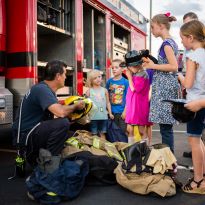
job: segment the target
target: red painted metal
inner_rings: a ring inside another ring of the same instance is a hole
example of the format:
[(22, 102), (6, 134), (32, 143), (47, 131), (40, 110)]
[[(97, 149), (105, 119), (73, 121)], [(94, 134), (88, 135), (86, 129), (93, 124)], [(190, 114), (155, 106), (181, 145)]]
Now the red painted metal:
[[(24, 53), (28, 52), (36, 54), (37, 52), (37, 0), (23, 0), (19, 1), (9, 0), (0, 0), (0, 8), (3, 12), (0, 12), (0, 50), (7, 50), (8, 55), (22, 52)], [(111, 49), (111, 23), (112, 19), (113, 19), (123, 25), (131, 31), (131, 49), (141, 49), (145, 48), (146, 44), (146, 34), (123, 17), (116, 13), (110, 8), (99, 0), (85, 0), (92, 6), (101, 10), (105, 14), (106, 26), (106, 77), (109, 78), (110, 76), (111, 56), (112, 47)], [(83, 59), (83, 0), (76, 0), (74, 6), (75, 4), (75, 54), (76, 52), (75, 59), (76, 64), (75, 68), (76, 70), (75, 77), (76, 81), (74, 86), (76, 93), (83, 95), (83, 70), (82, 72)], [(8, 79), (27, 78), (34, 79), (36, 82), (37, 76), (37, 66), (32, 64), (24, 67), (20, 66), (16, 67), (10, 67), (6, 69), (7, 71), (6, 76)], [(6, 2), (7, 28), (7, 42), (5, 39), (6, 34), (5, 23), (5, 16), (4, 10), (5, 4)]]
[(6, 50), (6, 15), (5, 4), (5, 0), (0, 0), (0, 51), (2, 55), (2, 62), (0, 62), (0, 72), (2, 72), (3, 73), (5, 69), (4, 65), (2, 64), (4, 64), (3, 60), (4, 62), (3, 56)]
[(29, 66), (27, 67), (17, 67), (9, 69), (9, 73), (8, 71), (6, 76), (7, 78), (8, 79), (15, 79), (30, 78), (34, 80), (33, 82), (36, 82), (34, 77), (36, 74), (36, 67)]
[(82, 95), (83, 93), (83, 72), (77, 72), (77, 86), (78, 84), (77, 91), (77, 95)]
[(105, 13), (106, 23), (106, 76), (107, 80), (110, 76), (111, 56), (111, 21), (117, 22), (120, 25), (124, 27), (128, 30), (130, 31), (131, 37), (131, 45), (130, 49), (137, 49), (137, 50), (146, 48), (146, 38), (147, 34), (145, 33), (125, 18), (116, 13), (110, 8), (100, 0), (86, 0), (87, 4), (88, 3), (95, 8), (104, 13)]
[(133, 28), (131, 30), (131, 50), (135, 49), (136, 50), (140, 50), (145, 48), (146, 46), (146, 36), (140, 33)]
[(112, 53), (111, 48), (111, 34), (112, 36), (111, 32), (112, 28), (111, 30), (111, 16), (109, 11), (108, 11), (105, 16), (105, 20), (106, 22), (105, 27), (106, 25), (106, 77), (107, 79), (111, 77), (110, 76), (111, 70), (110, 72), (111, 66), (111, 51)]
[(83, 93), (83, 72), (82, 68), (83, 56), (83, 4), (82, 0), (78, 0), (76, 1), (75, 2), (75, 18), (76, 24), (75, 22), (76, 34), (76, 62), (77, 60), (76, 64), (77, 68), (76, 81), (77, 94), (82, 95)]
[(119, 15), (119, 14), (113, 12), (114, 11), (110, 8), (104, 3), (99, 0), (87, 0), (89, 3), (89, 1), (95, 3), (93, 4), (98, 4), (98, 6), (105, 10), (110, 11), (111, 14), (112, 12), (112, 15), (115, 19), (117, 21), (123, 24), (127, 27), (129, 28), (134, 27), (136, 31), (144, 35), (146, 35), (146, 33), (145, 33), (137, 27), (135, 26), (124, 17)]
[[(20, 1), (6, 0), (7, 18), (7, 53), (9, 54), (23, 52), (31, 52), (36, 53), (37, 51), (37, 0), (22, 0)], [(33, 68), (32, 69), (33, 65), (29, 65), (23, 68), (26, 70), (27, 68), (27, 71), (18, 74), (19, 79), (20, 78), (37, 78), (37, 67)], [(16, 72), (16, 69), (12, 68), (8, 68), (7, 71), (6, 77), (9, 78), (16, 78), (15, 76)]]

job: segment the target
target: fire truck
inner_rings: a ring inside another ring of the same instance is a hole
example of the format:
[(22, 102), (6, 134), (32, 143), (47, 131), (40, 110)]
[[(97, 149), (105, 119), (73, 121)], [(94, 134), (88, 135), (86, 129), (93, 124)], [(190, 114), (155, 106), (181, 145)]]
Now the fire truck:
[(63, 61), (68, 65), (67, 70), (67, 77), (64, 88), (60, 89), (57, 94), (59, 98), (75, 94), (83, 95), (84, 81), (88, 72), (92, 69), (98, 69), (102, 72), (104, 81), (111, 76), (111, 71), (110, 67), (112, 59), (123, 59), (126, 52), (131, 49), (142, 49), (146, 48), (146, 26), (148, 21), (144, 16), (125, 0), (0, 0), (0, 127), (6, 127), (11, 125), (17, 109), (22, 98), (32, 85), (42, 80), (46, 63), (51, 60), (58, 59)]

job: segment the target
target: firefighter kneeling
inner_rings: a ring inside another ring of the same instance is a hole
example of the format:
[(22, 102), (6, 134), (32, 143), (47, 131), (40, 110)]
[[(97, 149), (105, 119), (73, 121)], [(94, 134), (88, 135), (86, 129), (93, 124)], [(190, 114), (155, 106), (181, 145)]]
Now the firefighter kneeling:
[[(45, 69), (45, 73), (44, 80), (33, 86), (26, 94), (23, 98), (20, 107), (17, 118), (15, 120), (12, 128), (13, 132), (13, 140), (14, 144), (17, 148), (18, 152), (17, 165), (21, 164), (19, 159), (25, 159), (34, 168), (37, 164), (37, 158), (39, 154), (39, 149), (42, 148), (46, 149), (50, 151), (52, 155), (56, 155), (60, 154), (68, 137), (68, 133), (70, 125), (70, 122), (67, 116), (71, 116), (74, 112), (82, 110), (85, 111), (85, 104), (84, 100), (80, 99), (75, 102), (75, 103), (67, 105), (61, 105), (58, 101), (56, 95), (56, 91), (64, 86), (66, 77), (66, 69), (67, 65), (63, 62), (56, 60), (47, 63)], [(21, 169), (25, 166), (20, 165)]]

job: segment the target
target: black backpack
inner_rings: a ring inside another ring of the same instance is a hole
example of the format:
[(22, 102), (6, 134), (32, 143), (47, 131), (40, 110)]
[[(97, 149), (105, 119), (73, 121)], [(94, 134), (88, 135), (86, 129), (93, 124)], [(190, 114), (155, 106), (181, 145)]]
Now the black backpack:
[(116, 178), (114, 172), (115, 169), (118, 165), (117, 161), (107, 156), (104, 156), (94, 155), (88, 151), (81, 151), (83, 152), (78, 152), (70, 155), (65, 158), (68, 158), (70, 160), (76, 160), (76, 159), (85, 161), (86, 160), (88, 162), (89, 166), (89, 172), (87, 177), (86, 178), (86, 183), (89, 185), (111, 185), (116, 184)]
[(128, 138), (127, 136), (120, 127), (118, 127), (114, 121), (109, 119), (107, 125), (107, 130), (106, 139), (111, 142), (128, 142)]

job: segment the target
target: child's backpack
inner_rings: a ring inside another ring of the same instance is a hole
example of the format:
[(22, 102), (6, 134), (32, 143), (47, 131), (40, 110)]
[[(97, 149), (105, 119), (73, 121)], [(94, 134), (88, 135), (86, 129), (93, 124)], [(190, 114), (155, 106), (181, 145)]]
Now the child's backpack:
[(128, 138), (126, 134), (123, 132), (121, 128), (117, 126), (115, 122), (113, 120), (109, 119), (107, 125), (107, 135), (106, 137), (108, 141), (113, 142), (128, 142)]

